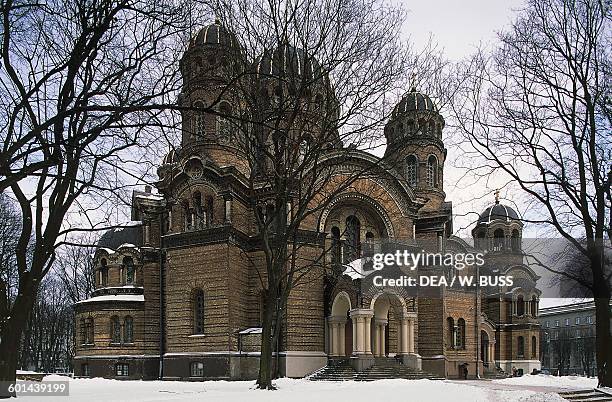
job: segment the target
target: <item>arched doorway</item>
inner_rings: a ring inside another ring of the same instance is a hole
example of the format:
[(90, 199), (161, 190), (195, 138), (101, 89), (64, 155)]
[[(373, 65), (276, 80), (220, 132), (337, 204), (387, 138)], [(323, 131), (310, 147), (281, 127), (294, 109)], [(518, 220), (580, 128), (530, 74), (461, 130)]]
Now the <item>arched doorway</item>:
[(488, 335), (485, 330), (481, 330), (481, 336), (480, 355), (480, 359), (483, 363), (483, 367), (488, 367), (488, 363), (490, 360), (489, 352), (490, 354), (489, 339)]
[(381, 357), (386, 357), (400, 355), (404, 355), (414, 352), (414, 318), (407, 313), (405, 302), (399, 295), (386, 291), (379, 294), (372, 299), (371, 306), (374, 314), (371, 324), (371, 349), (374, 356)]
[(346, 292), (342, 291), (336, 295), (333, 302), (330, 317), (328, 317), (328, 354), (333, 357), (346, 357), (352, 355), (353, 345), (353, 340), (352, 336), (353, 332), (352, 326), (352, 322), (349, 317), (349, 313), (351, 309), (351, 305), (350, 298)]

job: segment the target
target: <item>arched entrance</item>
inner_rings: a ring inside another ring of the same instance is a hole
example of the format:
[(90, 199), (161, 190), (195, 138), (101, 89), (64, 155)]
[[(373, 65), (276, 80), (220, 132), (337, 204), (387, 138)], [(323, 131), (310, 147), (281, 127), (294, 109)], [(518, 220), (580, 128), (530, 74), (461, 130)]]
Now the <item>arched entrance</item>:
[(353, 332), (352, 326), (352, 322), (349, 317), (349, 313), (351, 309), (351, 305), (350, 298), (346, 292), (342, 291), (336, 295), (332, 304), (331, 315), (328, 319), (328, 354), (333, 357), (342, 357), (351, 356), (353, 349), (353, 340), (352, 336)]
[(406, 355), (410, 353), (414, 353), (414, 323), (416, 318), (416, 314), (407, 312), (406, 305), (402, 297), (390, 291), (383, 291), (374, 297), (371, 302), (371, 308), (374, 314), (371, 326), (371, 349), (374, 356), (383, 357), (401, 355)]

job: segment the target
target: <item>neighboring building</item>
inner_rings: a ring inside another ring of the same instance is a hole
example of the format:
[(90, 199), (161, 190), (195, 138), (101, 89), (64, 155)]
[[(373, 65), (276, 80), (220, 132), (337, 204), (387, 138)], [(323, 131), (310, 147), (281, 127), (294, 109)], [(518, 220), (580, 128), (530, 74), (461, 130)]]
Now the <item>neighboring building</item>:
[[(326, 365), (329, 359), (349, 359), (359, 371), (374, 362), (374, 357), (401, 358), (404, 364), (446, 377), (475, 376), (477, 366), (482, 374), (515, 368), (528, 371), (539, 367), (538, 276), (524, 265), (521, 247), (522, 225), (516, 212), (498, 201), (482, 213), (473, 231), (475, 248), (452, 235), (452, 203), (444, 199), (443, 178), (446, 151), (442, 138), (444, 120), (428, 96), (411, 89), (398, 104), (385, 128), (387, 167), (379, 178), (362, 177), (326, 207), (304, 232), (327, 235), (325, 243), (301, 248), (304, 253), (317, 254), (329, 249), (321, 275), (316, 274), (292, 291), (282, 325), (279, 359), (281, 376), (302, 377)], [(256, 268), (262, 266), (262, 254), (255, 231), (254, 216), (246, 197), (248, 164), (236, 146), (237, 137), (219, 116), (184, 112), (182, 144), (164, 158), (159, 170), (158, 195), (148, 189), (133, 194), (131, 226), (109, 231), (101, 237), (95, 257), (96, 288), (90, 298), (76, 304), (77, 339), (74, 375), (125, 378), (200, 380), (206, 378), (247, 379), (257, 376), (260, 336), (261, 296)], [(495, 286), (474, 290), (441, 287), (437, 294), (411, 294), (400, 288), (361, 288), (335, 267), (366, 254), (368, 242), (413, 242), (430, 238), (439, 250), (468, 251), (487, 250), (487, 262), (482, 273), (512, 275), (516, 279), (511, 287)], [(179, 101), (189, 105), (222, 93), (217, 78), (201, 74), (198, 63), (222, 61), (226, 65), (241, 57), (236, 37), (216, 23), (202, 29), (188, 47), (181, 64), (185, 84)], [(341, 158), (342, 169), (360, 169), (380, 162), (374, 155), (351, 149), (351, 158)], [(278, 54), (271, 58), (262, 57), (257, 70), (273, 74), (287, 65), (277, 65)], [(228, 92), (219, 107), (231, 114), (233, 100)], [(275, 52), (294, 55), (303, 69), (298, 50), (286, 46)], [(330, 145), (330, 161), (334, 161), (334, 149), (344, 148), (338, 141)]]
[(574, 374), (596, 376), (597, 372), (595, 350), (595, 301), (589, 301), (559, 306), (543, 308), (540, 311), (539, 321), (541, 325), (542, 332), (541, 359), (543, 369), (557, 375), (567, 375)]

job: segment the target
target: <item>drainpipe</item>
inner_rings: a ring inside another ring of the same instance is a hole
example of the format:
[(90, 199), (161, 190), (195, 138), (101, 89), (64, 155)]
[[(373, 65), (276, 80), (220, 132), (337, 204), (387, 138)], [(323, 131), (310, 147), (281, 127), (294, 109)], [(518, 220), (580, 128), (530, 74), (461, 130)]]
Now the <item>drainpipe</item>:
[(164, 305), (163, 301), (164, 291), (164, 279), (163, 275), (164, 271), (165, 253), (163, 246), (163, 225), (163, 214), (160, 214), (160, 236), (159, 259), (158, 263), (159, 267), (159, 368), (158, 379), (163, 380), (163, 365), (164, 343)]
[[(477, 263), (476, 268), (477, 273), (476, 292), (476, 300), (475, 313), (476, 319), (475, 323), (476, 329), (476, 378), (480, 379), (479, 365), (480, 353), (480, 335), (479, 322), (480, 316), (479, 311), (480, 295), (479, 291), (480, 291), (479, 269), (479, 265)], [(484, 371), (484, 364), (483, 369)]]

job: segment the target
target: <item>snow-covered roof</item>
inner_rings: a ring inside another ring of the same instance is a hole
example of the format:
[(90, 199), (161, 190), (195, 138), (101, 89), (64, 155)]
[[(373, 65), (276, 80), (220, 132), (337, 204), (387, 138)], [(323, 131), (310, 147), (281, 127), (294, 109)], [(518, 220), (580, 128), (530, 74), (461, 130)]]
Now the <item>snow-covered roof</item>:
[(260, 327), (255, 327), (251, 328), (248, 328), (239, 332), (239, 334), (261, 334), (262, 332), (262, 328)]
[(126, 302), (124, 301), (131, 302), (144, 302), (144, 295), (119, 294), (120, 295), (105, 295), (92, 297), (88, 299), (77, 302), (76, 304), (96, 302)]

